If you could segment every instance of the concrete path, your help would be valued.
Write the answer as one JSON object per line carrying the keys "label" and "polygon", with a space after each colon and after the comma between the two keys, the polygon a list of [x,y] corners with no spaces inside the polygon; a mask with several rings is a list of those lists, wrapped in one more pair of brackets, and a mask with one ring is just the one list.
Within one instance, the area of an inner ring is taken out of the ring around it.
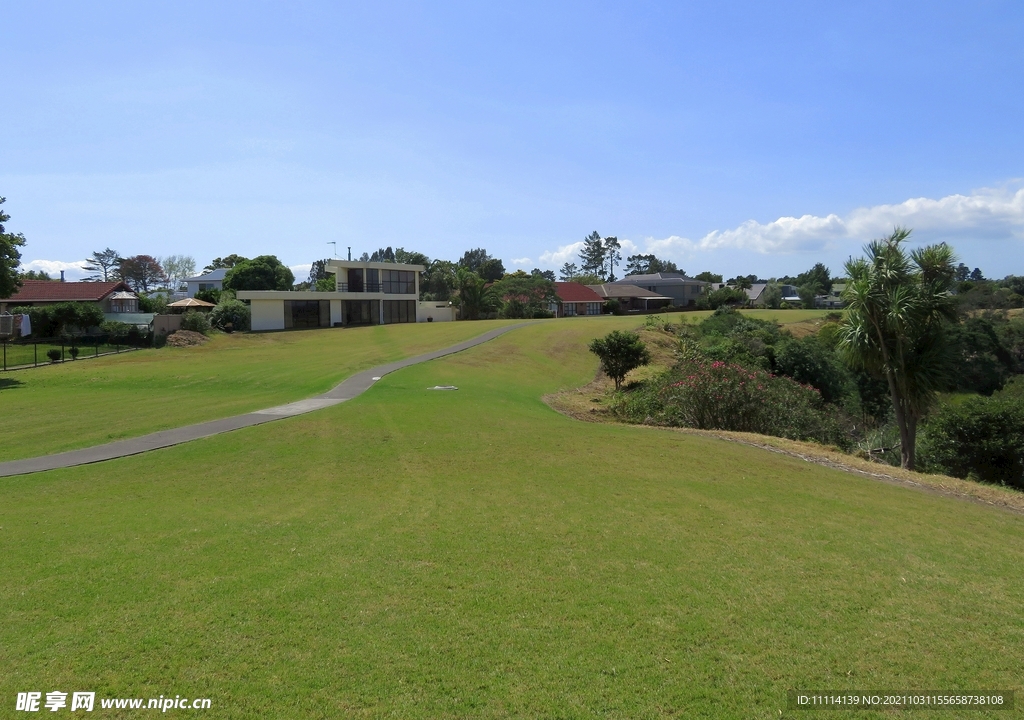
{"label": "concrete path", "polygon": [[406,367],[456,353],[483,343],[526,324],[522,323],[496,329],[449,347],[369,369],[355,374],[324,394],[308,399],[232,417],[182,427],[83,449],[56,454],[0,463],[0,477],[32,473],[93,463],[142,453],[218,434],[308,413],[352,399],[363,393],[384,375]]}

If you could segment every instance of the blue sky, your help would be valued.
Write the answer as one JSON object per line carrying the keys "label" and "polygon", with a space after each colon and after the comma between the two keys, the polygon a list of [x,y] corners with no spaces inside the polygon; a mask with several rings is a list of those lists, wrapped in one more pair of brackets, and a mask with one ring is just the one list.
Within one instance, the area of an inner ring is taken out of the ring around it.
{"label": "blue sky", "polygon": [[964,262],[993,276],[1024,272],[1024,4],[1017,2],[932,3],[872,3],[474,3],[19,3],[5,6],[0,181],[12,230],[26,234],[25,266],[79,274],[74,263],[108,245],[124,254],[189,254],[202,266],[215,256],[275,254],[301,274],[309,262],[351,245],[354,255],[391,244],[454,260],[469,248],[484,247],[511,268],[558,268],[591,230],[618,237],[629,251],[652,251],[693,273],[708,269],[725,274],[793,275],[821,260],[838,272],[844,259],[898,223],[914,227],[917,242],[950,241]]}

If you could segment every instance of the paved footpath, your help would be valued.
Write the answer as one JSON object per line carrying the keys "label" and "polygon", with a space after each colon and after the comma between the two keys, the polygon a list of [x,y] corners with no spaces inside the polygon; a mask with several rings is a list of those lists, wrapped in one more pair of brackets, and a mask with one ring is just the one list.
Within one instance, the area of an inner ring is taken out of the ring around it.
{"label": "paved footpath", "polygon": [[372,368],[358,373],[348,378],[331,390],[319,396],[245,414],[172,429],[106,444],[62,453],[0,463],[0,477],[32,473],[99,462],[137,454],[227,432],[300,415],[338,404],[362,394],[384,375],[406,367],[456,353],[483,343],[526,324],[521,323],[496,329],[449,347]]}

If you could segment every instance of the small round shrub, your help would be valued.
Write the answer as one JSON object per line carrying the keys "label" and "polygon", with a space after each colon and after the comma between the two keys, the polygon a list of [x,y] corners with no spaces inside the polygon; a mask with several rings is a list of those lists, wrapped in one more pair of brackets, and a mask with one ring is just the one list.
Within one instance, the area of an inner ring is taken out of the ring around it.
{"label": "small round shrub", "polygon": [[211,324],[210,320],[205,313],[194,311],[190,311],[185,313],[182,319],[181,329],[208,335],[211,329]]}
{"label": "small round shrub", "polygon": [[247,331],[250,326],[250,308],[244,302],[234,299],[230,299],[220,303],[210,312],[210,319],[214,327],[227,331]]}
{"label": "small round shrub", "polygon": [[80,348],[72,346],[74,347],[69,348],[69,353],[74,361],[75,361],[80,353]]}
{"label": "small round shrub", "polygon": [[55,363],[61,360],[62,354],[60,350],[56,349],[49,349],[46,354],[52,363]]}

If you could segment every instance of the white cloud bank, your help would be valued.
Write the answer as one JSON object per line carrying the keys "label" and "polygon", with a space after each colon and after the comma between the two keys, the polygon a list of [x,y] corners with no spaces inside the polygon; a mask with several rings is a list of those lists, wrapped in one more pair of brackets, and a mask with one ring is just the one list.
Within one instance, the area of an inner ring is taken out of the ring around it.
{"label": "white cloud bank", "polygon": [[70,262],[51,260],[33,260],[28,262],[22,263],[19,267],[19,271],[41,271],[45,272],[53,278],[59,279],[61,270],[65,271],[65,279],[69,281],[81,280],[90,273],[85,269],[86,261],[82,260]]}
{"label": "white cloud bank", "polygon": [[532,264],[532,260],[528,257],[520,258],[511,260],[511,264],[516,265],[524,266]]}
{"label": "white cloud bank", "polygon": [[[679,259],[718,250],[742,250],[766,255],[835,250],[850,244],[849,251],[855,252],[861,243],[889,234],[896,224],[913,228],[918,239],[933,242],[944,240],[995,238],[1024,240],[1024,188],[1003,187],[977,190],[968,195],[955,194],[938,199],[914,198],[903,202],[856,209],[845,215],[785,217],[766,223],[749,220],[732,229],[713,231],[696,240],[674,235],[664,238],[647,238],[640,244],[622,239],[623,256],[640,252],[653,253],[665,259]],[[582,241],[542,253],[539,260],[546,265],[558,267],[567,262],[578,262]]]}
{"label": "white cloud bank", "polygon": [[648,238],[646,244],[648,251],[658,254],[691,253],[724,249],[740,249],[766,254],[789,253],[833,248],[848,241],[863,242],[889,234],[896,225],[910,227],[920,235],[926,233],[929,240],[968,236],[1024,239],[1024,187],[1015,191],[1004,188],[979,190],[969,195],[950,195],[937,200],[928,198],[914,198],[898,204],[889,204],[857,209],[846,215],[783,217],[767,224],[750,220],[731,230],[713,231],[696,241],[677,236],[662,239]]}
{"label": "white cloud bank", "polygon": [[[540,255],[540,264],[550,267],[552,266],[560,267],[566,263],[579,263],[579,254],[584,246],[584,242],[580,241],[567,245],[561,246],[555,251],[546,251]],[[620,239],[621,252],[624,257],[631,254],[635,254],[641,250],[635,243],[627,239]]]}

